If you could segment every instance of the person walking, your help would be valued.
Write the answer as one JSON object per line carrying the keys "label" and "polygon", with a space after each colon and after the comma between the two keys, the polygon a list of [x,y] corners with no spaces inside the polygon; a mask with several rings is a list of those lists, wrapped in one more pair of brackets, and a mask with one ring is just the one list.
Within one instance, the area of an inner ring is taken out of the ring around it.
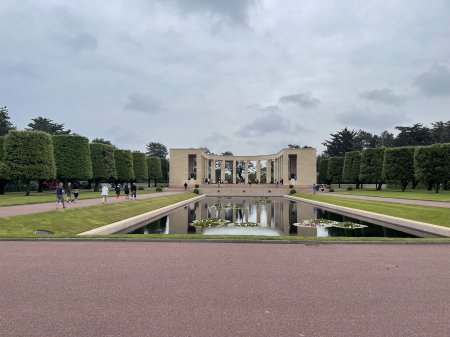
{"label": "person walking", "polygon": [[56,200],[57,204],[56,205],[56,209],[58,209],[60,204],[62,204],[63,208],[66,208],[64,201],[64,195],[65,191],[63,186],[63,182],[60,182],[58,186],[56,188]]}
{"label": "person walking", "polygon": [[137,187],[135,183],[134,182],[131,186],[131,198],[135,200],[136,200],[136,198],[137,194],[136,196]]}
{"label": "person walking", "polygon": [[187,182],[185,182],[184,185],[185,192],[187,190],[187,186],[188,186]]}
{"label": "person walking", "polygon": [[107,202],[108,192],[109,194],[109,189],[107,185],[105,184],[103,184],[101,193],[102,199],[102,203],[106,203]]}
{"label": "person walking", "polygon": [[129,193],[130,191],[128,183],[125,183],[124,188],[125,198],[128,199],[129,199]]}
{"label": "person walking", "polygon": [[120,195],[120,190],[121,192],[120,186],[118,183],[115,188],[116,199],[119,199]]}
{"label": "person walking", "polygon": [[78,182],[74,182],[73,186],[74,202],[77,203],[78,201],[79,191],[79,187]]}
{"label": "person walking", "polygon": [[66,201],[69,202],[71,201],[72,197],[72,187],[70,182],[68,182],[65,190],[66,196]]}

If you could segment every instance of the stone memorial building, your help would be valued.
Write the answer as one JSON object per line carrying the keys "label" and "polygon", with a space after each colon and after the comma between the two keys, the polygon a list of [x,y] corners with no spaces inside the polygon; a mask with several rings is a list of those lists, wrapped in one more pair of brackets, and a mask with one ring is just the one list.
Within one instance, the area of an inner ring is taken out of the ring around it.
{"label": "stone memorial building", "polygon": [[170,187],[181,187],[185,182],[190,186],[195,185],[224,183],[235,184],[241,183],[264,184],[272,184],[283,181],[284,185],[309,186],[316,182],[316,150],[312,148],[296,148],[282,149],[277,154],[248,156],[226,156],[206,153],[199,149],[191,148],[189,149],[170,149]]}

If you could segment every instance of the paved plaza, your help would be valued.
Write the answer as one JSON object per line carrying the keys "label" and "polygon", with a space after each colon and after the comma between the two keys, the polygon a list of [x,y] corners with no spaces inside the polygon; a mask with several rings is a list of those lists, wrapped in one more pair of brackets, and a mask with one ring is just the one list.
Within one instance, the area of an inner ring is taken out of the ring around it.
{"label": "paved plaza", "polygon": [[264,337],[283,336],[334,337],[341,336],[446,337],[450,335],[450,245],[355,244],[272,244],[164,242],[32,241],[0,241],[0,335],[6,337],[40,336],[44,337],[77,336],[89,337],[108,336],[190,336],[194,337],[227,336]]}

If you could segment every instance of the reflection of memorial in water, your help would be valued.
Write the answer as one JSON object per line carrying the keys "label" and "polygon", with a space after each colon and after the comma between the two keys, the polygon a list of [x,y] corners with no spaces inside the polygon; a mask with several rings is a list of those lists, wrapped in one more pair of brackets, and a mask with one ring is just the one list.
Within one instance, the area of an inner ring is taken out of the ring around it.
{"label": "reflection of memorial in water", "polygon": [[229,198],[206,198],[194,204],[189,205],[168,215],[169,221],[169,234],[201,233],[199,229],[190,225],[195,219],[218,218],[227,220],[233,223],[244,223],[253,222],[261,224],[261,227],[277,229],[280,235],[302,235],[298,231],[292,224],[299,221],[315,217],[315,210],[306,204],[292,202],[282,198],[262,199],[247,197]]}
{"label": "reflection of memorial in water", "polygon": [[[258,235],[309,236],[317,237],[338,236],[357,237],[361,236],[380,237],[415,237],[413,235],[398,231],[390,228],[361,221],[345,216],[324,210],[310,204],[301,202],[296,202],[281,198],[227,197],[208,197],[178,209],[140,228],[134,230],[129,234],[221,234]],[[319,218],[337,221],[347,221],[367,224],[367,228],[353,229],[320,226],[316,228],[293,225],[308,220]],[[217,218],[229,221],[231,223],[257,223],[261,226],[257,228],[229,228],[233,226],[223,226],[203,229],[192,225],[193,221],[210,218]]]}

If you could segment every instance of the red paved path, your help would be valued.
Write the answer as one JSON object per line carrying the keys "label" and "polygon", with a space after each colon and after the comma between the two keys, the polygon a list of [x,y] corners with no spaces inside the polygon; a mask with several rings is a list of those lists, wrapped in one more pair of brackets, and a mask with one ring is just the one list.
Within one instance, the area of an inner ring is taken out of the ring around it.
{"label": "red paved path", "polygon": [[311,245],[130,242],[52,242],[46,241],[16,242],[0,241],[0,336],[39,336],[46,337],[77,336],[84,337],[115,336],[165,336],[219,337],[223,336],[268,337],[280,336],[335,337],[342,336],[387,337],[449,337],[450,330],[450,245]]}

